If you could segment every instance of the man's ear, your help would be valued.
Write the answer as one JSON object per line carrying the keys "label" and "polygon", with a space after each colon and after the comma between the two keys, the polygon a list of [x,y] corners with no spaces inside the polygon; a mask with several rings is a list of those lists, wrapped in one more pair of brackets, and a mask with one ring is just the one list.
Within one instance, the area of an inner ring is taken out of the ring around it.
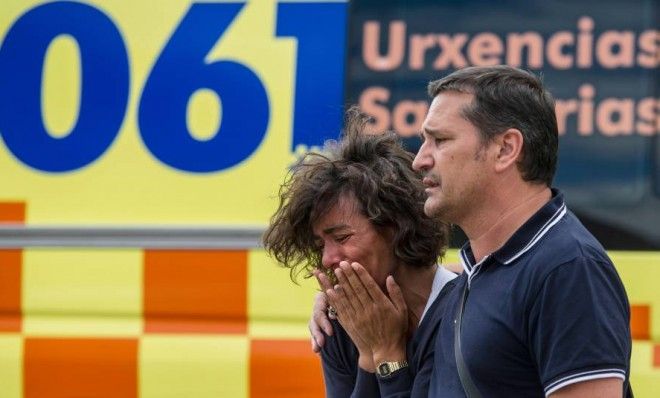
{"label": "man's ear", "polygon": [[521,160],[523,144],[524,140],[521,132],[517,129],[507,129],[504,133],[497,135],[494,139],[497,149],[495,161],[495,169],[498,173],[504,171],[510,167],[516,167],[517,162]]}

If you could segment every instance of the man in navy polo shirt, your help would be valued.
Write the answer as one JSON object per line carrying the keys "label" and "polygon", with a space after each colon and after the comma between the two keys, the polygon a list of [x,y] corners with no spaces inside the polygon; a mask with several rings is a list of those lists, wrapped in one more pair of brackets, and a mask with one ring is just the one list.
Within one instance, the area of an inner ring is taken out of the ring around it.
{"label": "man in navy polo shirt", "polygon": [[[414,168],[423,172],[427,196],[424,213],[460,226],[469,239],[460,254],[464,269],[448,301],[436,340],[433,374],[430,387],[430,397],[612,397],[631,396],[628,382],[631,347],[628,300],[619,276],[603,248],[566,207],[561,193],[551,187],[557,161],[558,133],[553,100],[538,78],[530,73],[506,66],[464,68],[428,85],[433,100],[422,129],[423,143],[413,163]],[[381,330],[373,340],[368,333],[358,337],[385,361],[398,360],[401,349],[386,330]],[[327,292],[329,298],[350,301],[369,296],[368,284],[349,269],[346,278],[351,282]],[[378,321],[393,304],[373,301],[364,312],[362,329],[378,331]],[[317,328],[318,318],[311,325]]]}
{"label": "man in navy polo shirt", "polygon": [[423,173],[428,196],[424,212],[460,226],[470,240],[459,253],[465,271],[458,281],[444,317],[455,321],[442,323],[437,340],[430,394],[434,397],[537,397],[619,397],[627,395],[631,344],[628,301],[621,280],[603,248],[566,207],[561,192],[550,188],[556,167],[558,135],[553,99],[536,76],[509,66],[464,68],[428,85],[432,101],[422,132],[423,143],[412,166]]}

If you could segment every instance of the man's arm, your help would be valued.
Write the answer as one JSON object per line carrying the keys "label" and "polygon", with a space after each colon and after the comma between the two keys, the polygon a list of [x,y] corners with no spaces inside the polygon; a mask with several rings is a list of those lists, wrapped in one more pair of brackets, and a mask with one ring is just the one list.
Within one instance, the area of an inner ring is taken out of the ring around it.
{"label": "man's arm", "polygon": [[530,310],[529,324],[531,347],[547,396],[590,396],[621,396],[629,368],[631,344],[629,325],[629,305],[622,285],[612,264],[605,260],[597,260],[587,257],[577,257],[557,266],[544,277],[541,287]]}
{"label": "man's arm", "polygon": [[549,395],[549,398],[618,398],[622,397],[623,391],[623,382],[621,379],[613,378],[607,378],[603,379],[600,379],[581,382],[569,385]]}
{"label": "man's arm", "polygon": [[328,301],[324,292],[332,287],[328,277],[320,271],[316,270],[313,273],[318,281],[321,291],[315,298],[311,318],[308,325],[311,337],[311,343],[313,352],[318,353],[320,352],[325,343],[325,335],[332,336],[333,334],[333,328],[327,313]]}

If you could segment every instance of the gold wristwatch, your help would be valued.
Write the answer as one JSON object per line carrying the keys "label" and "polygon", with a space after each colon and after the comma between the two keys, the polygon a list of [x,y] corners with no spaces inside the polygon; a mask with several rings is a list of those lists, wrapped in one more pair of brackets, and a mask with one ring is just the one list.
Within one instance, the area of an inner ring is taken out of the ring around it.
{"label": "gold wristwatch", "polygon": [[390,376],[395,372],[399,370],[408,366],[408,362],[405,360],[402,361],[384,362],[379,363],[376,368],[376,372],[377,376],[382,378],[386,378]]}

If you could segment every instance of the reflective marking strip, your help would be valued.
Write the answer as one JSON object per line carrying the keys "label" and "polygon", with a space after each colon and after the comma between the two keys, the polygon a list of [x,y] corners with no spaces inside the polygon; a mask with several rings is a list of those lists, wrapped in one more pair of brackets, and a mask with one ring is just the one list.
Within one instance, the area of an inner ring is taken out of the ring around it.
{"label": "reflective marking strip", "polygon": [[261,247],[261,238],[264,231],[263,227],[167,227],[62,227],[58,226],[38,227],[12,225],[0,227],[0,248],[47,247],[101,247],[134,248],[230,249],[248,249]]}

